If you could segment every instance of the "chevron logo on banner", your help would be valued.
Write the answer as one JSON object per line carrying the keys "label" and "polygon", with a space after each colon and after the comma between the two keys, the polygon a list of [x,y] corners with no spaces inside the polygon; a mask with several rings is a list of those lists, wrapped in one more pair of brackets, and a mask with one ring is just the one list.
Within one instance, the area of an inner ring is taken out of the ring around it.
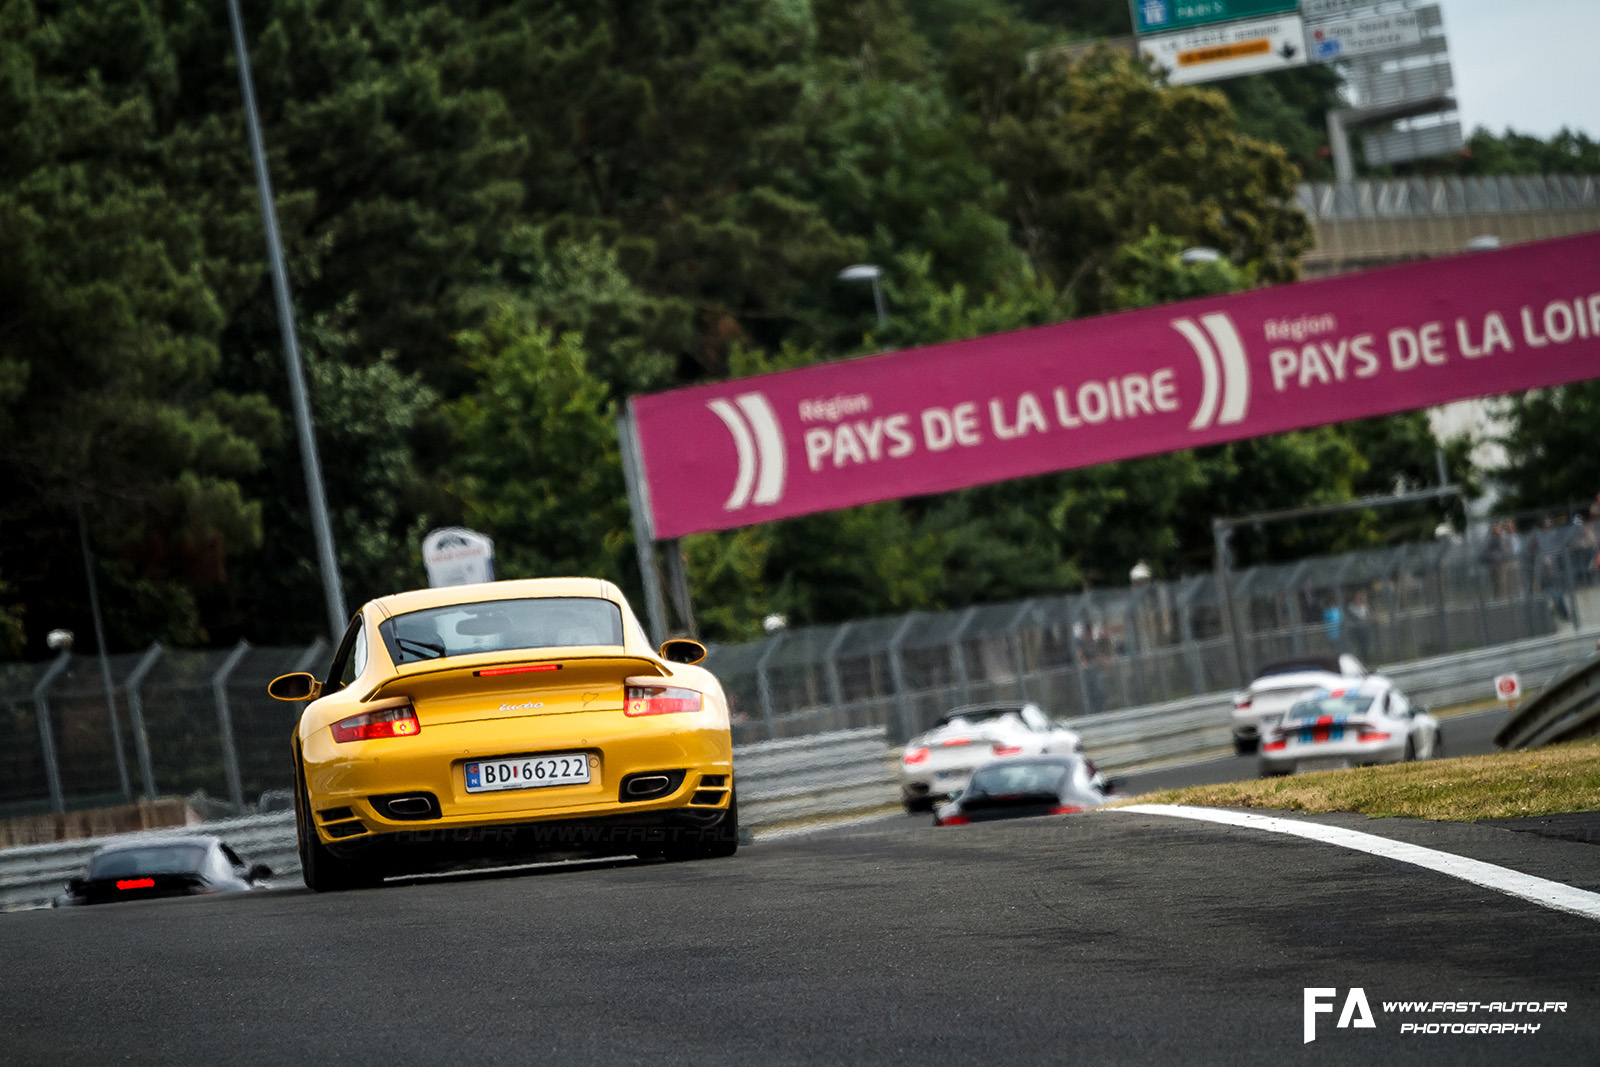
{"label": "chevron logo on banner", "polygon": [[733,490],[723,506],[726,511],[741,510],[749,504],[768,505],[778,502],[783,496],[787,470],[786,450],[776,416],[766,397],[757,391],[740,395],[731,402],[725,397],[710,401],[706,405],[725,425],[733,439],[738,459],[738,473]]}
{"label": "chevron logo on banner", "polygon": [[1248,413],[1251,379],[1246,354],[1238,332],[1230,318],[1221,312],[1200,316],[1199,325],[1191,318],[1174,319],[1171,324],[1190,344],[1199,359],[1203,377],[1201,402],[1190,425],[1190,430],[1204,430],[1216,425],[1230,425],[1242,422]]}

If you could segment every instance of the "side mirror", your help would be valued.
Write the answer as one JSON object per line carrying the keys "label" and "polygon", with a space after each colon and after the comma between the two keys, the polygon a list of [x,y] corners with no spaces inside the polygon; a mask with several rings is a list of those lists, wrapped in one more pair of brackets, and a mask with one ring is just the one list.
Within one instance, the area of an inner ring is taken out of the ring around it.
{"label": "side mirror", "polygon": [[298,672],[280,676],[268,684],[268,694],[277,700],[292,701],[302,701],[315,698],[321,694],[322,685],[310,673]]}
{"label": "side mirror", "polygon": [[663,643],[660,649],[661,657],[669,662],[692,665],[703,661],[707,655],[707,649],[698,641],[690,639],[673,639]]}
{"label": "side mirror", "polygon": [[272,870],[267,864],[257,863],[250,868],[247,874],[247,880],[254,882],[262,881],[271,878],[273,874]]}

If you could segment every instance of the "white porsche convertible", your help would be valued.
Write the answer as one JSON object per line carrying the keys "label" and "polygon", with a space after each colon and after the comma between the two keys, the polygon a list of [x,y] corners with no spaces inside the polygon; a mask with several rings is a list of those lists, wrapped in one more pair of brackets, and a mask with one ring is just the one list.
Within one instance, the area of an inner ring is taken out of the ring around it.
{"label": "white porsche convertible", "polygon": [[902,800],[908,812],[929,811],[937,801],[955,796],[965,789],[974,769],[995,759],[1059,753],[1073,753],[1082,751],[1079,733],[1050,719],[1037,705],[1028,702],[964,707],[946,714],[931,730],[908,741],[899,765]]}

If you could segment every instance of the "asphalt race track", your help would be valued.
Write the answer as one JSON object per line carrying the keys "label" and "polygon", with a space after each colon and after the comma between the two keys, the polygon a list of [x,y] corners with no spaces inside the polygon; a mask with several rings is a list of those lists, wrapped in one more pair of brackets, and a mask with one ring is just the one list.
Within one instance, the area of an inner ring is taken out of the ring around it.
{"label": "asphalt race track", "polygon": [[[674,865],[619,862],[412,880],[361,893],[317,895],[297,886],[254,894],[0,915],[0,1063],[531,1064],[1411,1064],[1593,1064],[1600,1053],[1600,924],[1387,859],[1296,838],[1157,816],[1108,812],[938,829],[924,815],[755,843],[733,859]],[[1320,820],[1463,855],[1584,889],[1600,891],[1600,848],[1496,827],[1332,816]],[[1536,1033],[1402,1033],[1403,1024],[1539,1024]],[[1316,1041],[1304,1043],[1304,988],[1334,988],[1331,1012],[1316,1016]],[[1363,990],[1373,1027],[1336,1026],[1352,986]],[[1565,1012],[1490,1012],[1494,1002],[1566,1003]],[[1476,1002],[1477,1011],[1432,1011],[1434,1002]],[[1385,1006],[1393,1001],[1427,1002],[1422,1013]]]}

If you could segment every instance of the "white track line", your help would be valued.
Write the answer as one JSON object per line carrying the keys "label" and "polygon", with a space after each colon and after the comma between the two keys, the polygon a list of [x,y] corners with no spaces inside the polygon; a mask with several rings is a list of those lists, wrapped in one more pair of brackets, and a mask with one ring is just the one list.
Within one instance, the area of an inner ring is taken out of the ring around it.
{"label": "white track line", "polygon": [[1408,863],[1533,902],[1543,906],[1600,920],[1600,894],[1594,893],[1485,862],[1353,830],[1306,821],[1284,819],[1236,811],[1195,806],[1148,804],[1102,809],[1106,811],[1158,815],[1212,822],[1301,837]]}

